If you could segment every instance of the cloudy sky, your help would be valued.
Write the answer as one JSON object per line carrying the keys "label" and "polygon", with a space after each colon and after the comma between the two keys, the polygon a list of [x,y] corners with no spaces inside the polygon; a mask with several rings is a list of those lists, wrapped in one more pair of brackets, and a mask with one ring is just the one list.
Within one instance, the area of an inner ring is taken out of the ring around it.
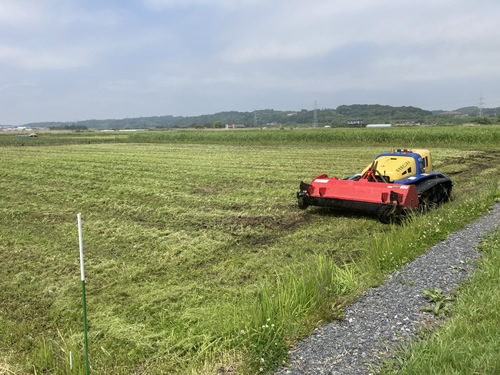
{"label": "cloudy sky", "polygon": [[417,106],[426,109],[454,109],[478,104],[482,94],[486,107],[500,107],[500,0],[147,0],[0,0],[0,123],[13,125],[42,121],[65,121],[169,115],[191,116],[231,110],[250,111],[261,109],[292,110],[313,109],[316,100],[318,108],[334,108],[343,104],[377,104]]}

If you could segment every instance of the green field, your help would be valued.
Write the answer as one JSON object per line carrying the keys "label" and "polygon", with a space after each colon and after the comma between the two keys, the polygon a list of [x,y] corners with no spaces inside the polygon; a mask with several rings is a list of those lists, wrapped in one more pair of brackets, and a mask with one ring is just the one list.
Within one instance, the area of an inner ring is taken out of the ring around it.
{"label": "green field", "polygon": [[[322,322],[342,315],[342,307],[364,288],[382,281],[383,274],[411,259],[448,234],[483,213],[498,197],[500,126],[479,127],[440,127],[432,128],[205,131],[177,131],[126,133],[42,133],[38,138],[18,138],[9,134],[0,134],[0,373],[84,374],[81,297],[77,223],[77,213],[82,212],[87,291],[90,362],[93,374],[219,373],[226,371],[253,373],[270,371],[285,360],[289,345]],[[303,211],[297,208],[295,196],[300,180],[309,181],[321,172],[343,178],[363,169],[380,151],[408,146],[431,149],[436,170],[445,173],[456,182],[452,202],[424,216],[415,217],[403,225],[384,225],[372,217],[313,208]],[[69,352],[72,351],[73,371],[69,369]]]}

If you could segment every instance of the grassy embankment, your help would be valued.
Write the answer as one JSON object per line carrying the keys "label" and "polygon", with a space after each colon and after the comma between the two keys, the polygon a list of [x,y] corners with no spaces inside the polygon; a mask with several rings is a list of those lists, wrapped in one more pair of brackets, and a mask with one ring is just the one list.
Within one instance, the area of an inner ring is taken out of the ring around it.
{"label": "grassy embankment", "polygon": [[415,340],[405,348],[399,355],[399,359],[388,363],[379,373],[390,374],[408,375],[415,374],[444,375],[454,374],[458,375],[479,374],[500,374],[500,343],[498,339],[500,335],[500,290],[498,286],[500,282],[500,228],[495,233],[480,246],[483,254],[473,278],[467,281],[459,290],[457,300],[451,311],[451,319],[445,323],[429,338],[425,336],[426,340]]}
{"label": "grassy embankment", "polygon": [[[79,276],[76,212],[83,212],[91,368],[99,374],[132,373],[193,372],[208,373],[231,369],[251,373],[271,370],[285,359],[288,345],[320,323],[340,315],[342,307],[363,288],[381,281],[383,274],[418,255],[429,246],[480,215],[491,204],[497,195],[500,127],[414,129],[349,129],[223,132],[185,131],[120,134],[84,133],[45,135],[24,140],[24,148],[13,136],[0,136],[2,161],[0,187],[0,368],[10,372],[69,373],[69,351],[73,351],[73,373],[82,373],[81,302]],[[457,182],[452,203],[402,226],[385,226],[372,217],[348,215],[316,208],[301,211],[296,208],[295,195],[300,180],[309,181],[320,171],[345,177],[367,165],[376,154],[394,146],[431,147],[436,169],[450,175]]]}

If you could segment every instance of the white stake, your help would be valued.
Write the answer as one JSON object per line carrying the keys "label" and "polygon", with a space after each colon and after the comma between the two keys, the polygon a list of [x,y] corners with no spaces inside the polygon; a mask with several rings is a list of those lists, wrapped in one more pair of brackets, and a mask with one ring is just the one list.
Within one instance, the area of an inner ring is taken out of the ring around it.
{"label": "white stake", "polygon": [[86,369],[86,375],[90,374],[89,373],[88,350],[87,324],[86,309],[85,286],[84,266],[83,255],[82,229],[81,226],[81,213],[78,213],[77,216],[78,220],[79,242],[80,255],[81,271],[82,298],[83,302],[83,311],[84,333],[85,359]]}
{"label": "white stake", "polygon": [[81,213],[78,213],[77,217],[78,221],[79,242],[80,259],[81,271],[81,280],[83,281],[85,280],[84,271],[84,267],[83,248],[82,234],[81,217]]}

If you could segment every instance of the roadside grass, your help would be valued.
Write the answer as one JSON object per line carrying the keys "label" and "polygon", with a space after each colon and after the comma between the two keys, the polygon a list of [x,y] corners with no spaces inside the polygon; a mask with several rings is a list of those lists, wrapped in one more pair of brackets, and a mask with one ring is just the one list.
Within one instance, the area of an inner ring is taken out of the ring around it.
{"label": "roadside grass", "polygon": [[432,210],[423,214],[413,215],[408,218],[399,226],[391,226],[387,232],[374,234],[370,240],[372,244],[365,260],[368,264],[364,265],[370,270],[379,270],[385,273],[389,273],[415,258],[428,248],[429,244],[437,242],[446,238],[453,232],[463,227],[473,219],[477,218],[486,211],[499,197],[498,179],[492,177],[485,180],[473,182],[477,187],[477,193],[441,206],[438,210]]}
{"label": "roadside grass", "polygon": [[[265,296],[265,299],[252,304],[250,316],[261,317],[255,326],[263,323],[266,328],[265,317],[270,321],[280,323],[277,329],[288,326],[289,334],[284,337],[301,337],[322,322],[341,317],[343,307],[354,299],[365,287],[380,285],[384,276],[420,255],[432,244],[444,239],[450,234],[484,213],[498,197],[497,183],[492,178],[488,189],[482,190],[475,196],[461,202],[453,202],[425,215],[412,216],[400,226],[391,226],[388,231],[372,234],[360,245],[364,254],[356,261],[340,266],[331,259],[326,259],[321,255],[317,255],[316,262],[303,269],[298,278],[296,270],[290,270],[287,281],[278,280],[277,284],[272,286],[265,284],[259,297]],[[301,327],[294,327],[293,322],[297,322]],[[284,311],[286,320],[280,320]],[[264,353],[258,353],[264,358],[266,357]],[[273,370],[272,366],[267,370]]]}
{"label": "roadside grass", "polygon": [[[499,154],[473,149],[433,148],[436,170],[453,172],[457,183],[453,202],[399,226],[378,224],[376,218],[312,208],[302,212],[296,208],[295,193],[299,180],[306,181],[323,172],[345,177],[367,165],[381,147],[344,147],[316,144],[292,144],[267,146],[232,144],[161,143],[155,144],[86,144],[51,147],[0,147],[1,159],[10,161],[0,168],[0,281],[0,363],[30,373],[69,373],[69,351],[73,352],[73,374],[82,372],[81,297],[80,293],[76,213],[83,213],[91,369],[100,374],[135,373],[220,373],[224,371],[250,373],[271,371],[285,360],[289,345],[322,322],[341,316],[343,307],[367,286],[381,282],[384,273],[411,259],[453,230],[481,215],[497,196]],[[488,166],[476,173],[477,165]]]}
{"label": "roadside grass", "polygon": [[429,336],[425,336],[420,340],[415,340],[399,353],[397,360],[389,362],[378,372],[382,374],[468,374],[500,374],[500,358],[498,354],[500,350],[500,290],[498,286],[500,279],[500,228],[479,246],[483,253],[473,277],[465,282],[458,290],[456,302],[451,309],[451,319],[442,324],[440,328]]}

